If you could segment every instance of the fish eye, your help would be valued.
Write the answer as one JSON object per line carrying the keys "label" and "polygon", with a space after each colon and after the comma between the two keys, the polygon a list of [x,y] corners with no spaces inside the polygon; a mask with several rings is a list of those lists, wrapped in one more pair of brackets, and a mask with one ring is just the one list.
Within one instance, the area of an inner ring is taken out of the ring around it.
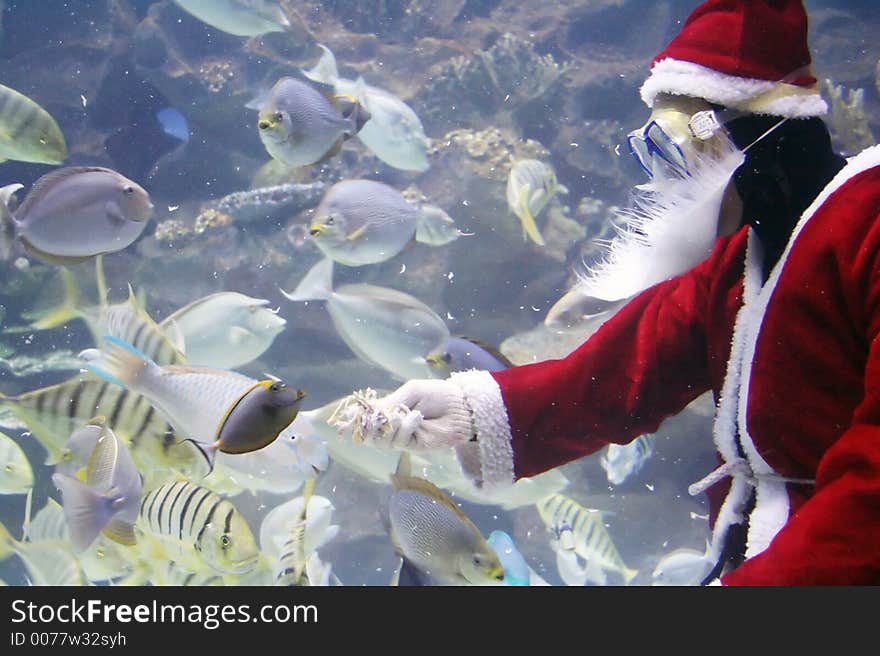
{"label": "fish eye", "polygon": [[279,112],[277,112],[273,115],[273,119],[276,123],[282,121],[284,117],[283,113]]}
{"label": "fish eye", "polygon": [[446,352],[444,353],[443,353],[441,357],[444,362],[448,364],[451,362],[452,357],[450,353]]}
{"label": "fish eye", "polygon": [[274,392],[278,392],[286,388],[285,384],[279,381],[278,381],[276,382],[275,382],[269,387],[270,391]]}
{"label": "fish eye", "polygon": [[48,140],[46,137],[42,136],[39,139],[39,143],[44,146],[48,144]]}
{"label": "fish eye", "polygon": [[10,464],[6,464],[8,465],[5,465],[4,470],[8,473],[14,472],[13,471],[14,467]]}
{"label": "fish eye", "polygon": [[230,546],[231,542],[230,538],[225,534],[223,536],[222,534],[220,541],[221,541],[221,545],[223,549],[227,549]]}
{"label": "fish eye", "polygon": [[479,567],[483,564],[481,555],[475,554],[472,559],[473,563],[476,567]]}
{"label": "fish eye", "polygon": [[326,218],[325,223],[327,225],[333,225],[335,220],[333,216],[331,215]]}
{"label": "fish eye", "polygon": [[130,185],[128,185],[123,188],[123,192],[127,195],[130,195],[134,193],[134,187]]}

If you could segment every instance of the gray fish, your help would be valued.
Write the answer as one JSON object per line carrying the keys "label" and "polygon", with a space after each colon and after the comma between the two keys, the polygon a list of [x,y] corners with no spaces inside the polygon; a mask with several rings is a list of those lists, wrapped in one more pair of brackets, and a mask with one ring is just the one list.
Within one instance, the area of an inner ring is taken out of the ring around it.
{"label": "gray fish", "polygon": [[[51,263],[77,263],[101,254],[122,250],[135,241],[144,230],[153,208],[149,195],[142,187],[115,171],[100,167],[69,167],[52,171],[37,180],[19,207],[11,213],[7,207],[0,208],[0,255],[8,256],[11,251],[11,241],[16,238],[30,255]],[[10,187],[6,187],[3,196],[4,205],[10,195]]]}
{"label": "gray fish", "polygon": [[393,491],[388,503],[386,520],[390,539],[396,552],[403,560],[398,579],[398,585],[498,585],[504,581],[504,570],[497,555],[473,523],[448,495],[428,481],[411,475],[407,452],[402,452],[397,472],[391,476]]}
{"label": "gray fish", "polygon": [[88,548],[100,533],[123,545],[135,545],[134,525],[138,517],[142,491],[142,479],[132,458],[124,444],[106,425],[100,424],[101,430],[87,466],[84,483],[73,477],[57,472],[52,477],[53,482],[62,493],[63,501],[62,505],[69,529],[71,541],[76,551],[80,552]]}
{"label": "gray fish", "polygon": [[448,377],[452,372],[476,369],[486,371],[499,371],[513,366],[509,359],[496,349],[478,339],[458,336],[450,336],[437,348],[429,353],[425,359],[430,366],[444,377]]}
{"label": "gray fish", "polygon": [[15,90],[0,84],[0,162],[7,160],[57,165],[62,163],[67,156],[67,149],[64,136],[56,121],[45,109],[31,99]]}
{"label": "gray fish", "polygon": [[357,134],[369,118],[369,114],[357,102],[342,96],[330,96],[323,94],[310,84],[291,77],[283,77],[273,86],[265,103],[260,111],[257,124],[261,140],[271,156],[289,165],[303,166],[313,164],[328,158],[337,153],[345,140]]}
{"label": "gray fish", "polygon": [[315,210],[309,229],[313,243],[328,257],[346,266],[357,266],[382,262],[395,256],[414,240],[432,245],[442,245],[457,238],[460,234],[449,216],[435,207],[418,208],[411,204],[395,189],[381,182],[361,179],[353,179],[336,183],[328,190]]}

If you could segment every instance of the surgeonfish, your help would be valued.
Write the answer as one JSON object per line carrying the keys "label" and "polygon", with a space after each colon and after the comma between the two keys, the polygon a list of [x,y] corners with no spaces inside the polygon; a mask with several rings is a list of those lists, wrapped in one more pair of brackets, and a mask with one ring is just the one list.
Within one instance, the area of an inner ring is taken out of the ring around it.
{"label": "surgeonfish", "polygon": [[558,493],[550,495],[536,505],[539,514],[546,527],[556,535],[566,525],[571,527],[575,551],[588,565],[594,564],[603,569],[618,573],[627,585],[639,572],[626,566],[604,524],[601,512],[585,508],[567,496]]}
{"label": "surgeonfish", "polygon": [[272,88],[259,114],[257,124],[260,138],[270,156],[288,165],[304,166],[314,164],[335,155],[341,148],[344,141],[356,135],[370,115],[356,102],[352,102],[350,98],[325,95],[309,83],[292,77],[282,77]]}
{"label": "surgeonfish", "polygon": [[505,574],[498,556],[474,524],[447,494],[428,481],[411,475],[407,451],[401,453],[397,472],[391,476],[392,492],[383,516],[394,550],[402,560],[398,577],[398,585],[496,585],[503,583]]}
{"label": "surgeonfish", "polygon": [[369,85],[360,75],[355,81],[340,77],[334,55],[328,47],[322,44],[316,44],[323,51],[319,61],[312,69],[302,71],[304,76],[315,82],[332,87],[335,93],[353,96],[369,112],[370,118],[358,133],[358,139],[381,160],[394,168],[423,172],[430,167],[428,156],[432,143],[426,135],[420,119],[412,108],[395,95],[383,89]]}
{"label": "surgeonfish", "polygon": [[4,433],[0,432],[0,494],[25,494],[33,488],[34,482],[33,469],[24,452],[17,442]]}
{"label": "surgeonfish", "polygon": [[437,348],[426,355],[427,363],[442,377],[447,377],[454,372],[475,369],[487,371],[501,371],[514,365],[497,349],[477,339],[459,336],[450,336]]}
{"label": "surgeonfish", "polygon": [[645,434],[625,445],[609,444],[600,459],[600,464],[605,471],[608,481],[616,486],[623,483],[627,478],[639,472],[654,453],[654,445],[656,441],[656,434]]}
{"label": "surgeonfish", "polygon": [[114,170],[101,167],[66,167],[49,172],[35,182],[22,202],[13,212],[9,208],[10,197],[22,186],[17,184],[7,186],[0,190],[0,254],[7,259],[11,253],[13,241],[17,240],[32,257],[54,264],[73,264],[89,259],[99,254],[120,251],[135,241],[144,231],[153,209],[149,194],[139,185]]}
{"label": "surgeonfish", "polygon": [[180,564],[192,571],[198,571],[201,563],[221,574],[243,574],[257,566],[260,554],[255,538],[245,518],[231,502],[208,489],[180,477],[175,477],[145,495],[141,504],[139,526],[145,533],[157,539]]}
{"label": "surgeonfish", "polygon": [[565,330],[590,328],[589,335],[616,312],[626,301],[608,301],[590,296],[582,285],[575,285],[555,302],[550,308],[545,316],[544,325],[557,330]]}
{"label": "surgeonfish", "polygon": [[88,362],[85,367],[100,377],[146,397],[174,427],[176,432],[199,447],[212,467],[217,451],[237,454],[257,450],[271,443],[294,419],[305,392],[291,388],[278,379],[256,380],[232,371],[212,368],[170,365],[160,367],[124,341],[108,336],[100,356]]}
{"label": "surgeonfish", "polygon": [[253,37],[272,32],[284,32],[291,24],[277,1],[267,0],[173,0],[179,7],[206,24],[233,35],[245,37]]}
{"label": "surgeonfish", "polygon": [[0,162],[8,160],[56,165],[61,164],[66,158],[68,153],[64,135],[54,118],[43,108],[30,98],[13,89],[0,84]]}
{"label": "surgeonfish", "polygon": [[715,563],[711,546],[707,539],[704,553],[696,549],[684,548],[675,549],[663,556],[657,563],[652,573],[652,585],[659,586],[699,586]]}
{"label": "surgeonfish", "polygon": [[313,243],[328,257],[341,264],[349,266],[358,266],[383,262],[395,256],[414,241],[439,246],[457,239],[460,235],[451,218],[439,208],[424,210],[413,205],[397,190],[381,182],[362,179],[349,179],[337,183],[328,189],[315,209],[308,229]]}
{"label": "surgeonfish", "polygon": [[18,556],[24,565],[30,584],[36,586],[84,586],[88,582],[76,556],[72,553],[69,543],[58,540],[48,540],[32,541],[23,539],[19,541],[14,538],[4,524],[0,523],[0,562],[14,554]]}
{"label": "surgeonfish", "polygon": [[196,300],[173,312],[160,322],[159,326],[167,333],[180,335],[186,359],[189,364],[229,369],[235,369],[256,359],[268,349],[277,335],[285,328],[287,322],[268,306],[269,300],[255,298],[233,291],[224,291],[208,295]]}
{"label": "surgeonfish", "polygon": [[86,469],[84,482],[71,476],[56,472],[52,477],[52,481],[62,494],[62,506],[66,518],[72,544],[78,553],[90,546],[99,533],[122,545],[135,545],[134,525],[137,520],[142,493],[142,479],[130,454],[119,438],[107,427],[105,417],[92,419],[91,424],[101,428]]}
{"label": "surgeonfish", "polygon": [[408,294],[390,288],[364,284],[343,285],[337,290],[332,289],[333,261],[326,257],[314,265],[291,294],[281,289],[281,293],[291,301],[323,300],[339,335],[356,355],[366,362],[376,365],[402,379],[436,377],[424,357],[449,336],[449,330],[442,318],[422,302]]}
{"label": "surgeonfish", "polygon": [[513,163],[507,181],[506,195],[509,209],[520,219],[523,229],[523,234],[539,245],[546,244],[535,221],[538,216],[556,193],[569,193],[566,187],[558,183],[554,170],[550,165],[539,160],[523,159]]}

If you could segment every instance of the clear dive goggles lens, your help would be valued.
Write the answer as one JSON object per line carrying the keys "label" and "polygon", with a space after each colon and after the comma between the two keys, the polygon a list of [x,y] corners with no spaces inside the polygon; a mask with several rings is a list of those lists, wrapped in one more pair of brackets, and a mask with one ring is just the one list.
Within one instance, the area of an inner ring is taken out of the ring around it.
{"label": "clear dive goggles lens", "polygon": [[[647,125],[628,134],[628,142],[631,153],[649,177],[654,177],[655,166],[659,163],[681,178],[690,174],[686,157],[681,148],[656,120],[651,120]],[[716,111],[712,109],[695,112],[686,123],[690,137],[699,141],[706,141],[714,136],[724,125],[719,121]]]}

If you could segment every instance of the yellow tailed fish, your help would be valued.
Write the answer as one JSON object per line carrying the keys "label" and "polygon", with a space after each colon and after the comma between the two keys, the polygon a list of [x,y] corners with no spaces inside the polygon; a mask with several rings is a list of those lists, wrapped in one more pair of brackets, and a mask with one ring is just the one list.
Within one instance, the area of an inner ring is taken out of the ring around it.
{"label": "yellow tailed fish", "polygon": [[281,431],[293,421],[305,394],[302,390],[294,390],[277,379],[258,381],[238,373],[220,369],[174,365],[159,366],[129,344],[115,337],[105,336],[105,351],[86,365],[88,369],[103,378],[146,397],[174,427],[175,431],[198,446],[212,467],[216,452],[245,453],[262,448],[276,439]]}
{"label": "yellow tailed fish", "polygon": [[11,88],[0,84],[0,162],[8,160],[56,165],[61,164],[66,158],[68,153],[64,136],[55,119],[42,107],[30,98]]}
{"label": "yellow tailed fish", "polygon": [[[157,539],[172,557],[185,567],[189,565],[190,571],[199,571],[198,564],[205,564],[219,574],[243,574],[257,566],[260,556],[259,548],[245,518],[230,501],[208,489],[180,477],[175,477],[145,495],[141,504],[139,527],[147,534]],[[194,566],[187,561],[196,561]]]}
{"label": "yellow tailed fish", "polygon": [[34,487],[34,477],[32,467],[24,452],[15,440],[0,431],[0,494],[25,494]]}
{"label": "yellow tailed fish", "polygon": [[360,104],[348,97],[322,93],[309,83],[290,77],[283,77],[272,87],[264,104],[260,110],[257,124],[260,138],[270,156],[288,165],[311,165],[325,160],[339,152],[344,141],[355,135],[371,117]]}
{"label": "yellow tailed fish", "polygon": [[124,444],[103,422],[103,418],[95,418],[94,425],[100,429],[86,469],[84,482],[63,473],[54,473],[52,481],[62,494],[64,511],[72,544],[77,552],[86,550],[100,533],[122,545],[132,545],[136,543],[134,528],[138,515],[142,493],[142,480],[135,464]]}
{"label": "yellow tailed fish", "polygon": [[557,493],[549,496],[536,504],[539,515],[549,530],[558,533],[566,524],[571,527],[575,552],[589,564],[594,564],[603,569],[613,571],[619,574],[627,584],[638,574],[638,570],[633,569],[626,566],[604,524],[601,512],[585,508],[567,496]]}
{"label": "yellow tailed fish", "polygon": [[407,453],[402,451],[397,472],[391,476],[392,493],[384,516],[390,539],[395,550],[402,560],[398,576],[398,585],[498,585],[504,582],[504,570],[497,555],[473,523],[448,495],[427,480],[411,476]]}
{"label": "yellow tailed fish", "polygon": [[568,193],[567,188],[557,182],[556,176],[551,166],[538,160],[526,159],[517,161],[512,165],[507,182],[506,195],[509,208],[521,221],[524,235],[530,237],[537,245],[544,245],[545,242],[537,226],[535,219],[556,193]]}

